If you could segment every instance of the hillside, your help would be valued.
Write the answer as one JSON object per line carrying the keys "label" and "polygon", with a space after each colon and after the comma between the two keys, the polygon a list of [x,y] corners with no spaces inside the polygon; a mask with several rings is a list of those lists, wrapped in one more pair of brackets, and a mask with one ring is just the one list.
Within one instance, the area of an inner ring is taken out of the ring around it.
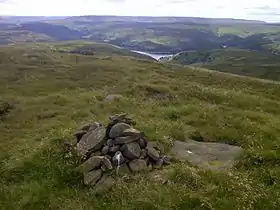
{"label": "hillside", "polygon": [[[169,54],[192,50],[205,50],[220,49],[224,46],[263,51],[279,51],[278,45],[279,45],[280,30],[277,26],[258,21],[253,21],[226,19],[191,18],[177,17],[129,17],[107,16],[81,16],[79,17],[63,17],[59,18],[51,17],[16,17],[2,18],[0,28],[0,33],[8,35],[6,36],[2,35],[0,39],[0,43],[16,43],[18,39],[9,39],[9,36],[19,36],[24,37],[20,32],[24,33],[28,32],[39,36],[44,35],[41,40],[44,41],[49,41],[46,37],[53,40],[63,41],[68,40],[85,40],[99,42],[105,42],[134,50],[150,52],[165,53]],[[2,24],[10,24],[8,28]],[[27,37],[26,41],[31,41]],[[39,42],[35,38],[34,42]]]}
{"label": "hillside", "polygon": [[278,55],[274,55],[270,53],[261,52],[244,50],[236,49],[232,49],[228,49],[218,50],[202,51],[194,52],[183,52],[176,55],[172,57],[162,59],[163,62],[169,62],[178,64],[199,66],[202,67],[219,71],[226,72],[234,74],[243,75],[273,80],[280,80],[280,60]]}
{"label": "hillside", "polygon": [[[139,60],[135,57],[116,55],[93,43],[74,42],[4,46],[0,48],[0,87],[1,91],[0,100],[0,161],[0,209],[92,209],[176,209],[277,209],[280,204],[279,194],[280,184],[280,137],[280,85],[276,83],[200,69],[160,63],[144,59]],[[212,141],[223,142],[242,146],[246,153],[241,162],[229,173],[217,173],[200,170],[187,164],[176,162],[162,170],[157,170],[150,173],[132,176],[124,180],[118,180],[111,191],[96,198],[89,189],[81,184],[80,179],[72,170],[76,165],[63,157],[63,141],[72,138],[72,134],[85,123],[92,121],[108,122],[108,116],[117,112],[126,112],[133,115],[138,123],[135,127],[144,132],[150,139],[162,142],[168,154],[171,139],[183,140],[187,137],[196,137],[196,129]],[[96,50],[94,55],[75,54],[69,51],[86,47],[90,44]],[[114,101],[104,101],[109,94],[122,94],[122,99]],[[166,185],[160,181],[167,174],[169,181]]]}

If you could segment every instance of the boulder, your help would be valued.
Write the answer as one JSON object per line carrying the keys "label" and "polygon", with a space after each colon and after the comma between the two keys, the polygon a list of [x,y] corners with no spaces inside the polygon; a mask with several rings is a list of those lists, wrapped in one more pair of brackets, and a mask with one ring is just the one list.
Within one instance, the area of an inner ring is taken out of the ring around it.
{"label": "boulder", "polygon": [[175,141],[172,149],[172,153],[177,160],[182,161],[187,161],[192,164],[204,169],[219,171],[227,170],[233,167],[235,163],[245,151],[241,147],[220,143],[213,143],[199,142],[190,140],[186,142]]}
{"label": "boulder", "polygon": [[127,144],[132,142],[137,141],[142,137],[143,137],[144,134],[142,133],[138,133],[140,134],[136,134],[132,136],[118,137],[116,139],[115,143],[118,144]]}
{"label": "boulder", "polygon": [[153,141],[149,141],[148,143],[147,141],[147,147],[151,147],[154,148],[159,151],[162,152],[164,151],[164,149],[163,145],[162,145],[157,142]]}
{"label": "boulder", "polygon": [[93,156],[95,157],[91,157],[77,168],[77,170],[81,172],[81,173],[85,173],[97,168],[100,167],[102,162],[103,158],[102,156]]}
{"label": "boulder", "polygon": [[142,150],[143,149],[147,147],[147,142],[145,138],[141,138],[138,143],[139,143],[139,144]]}
{"label": "boulder", "polygon": [[103,155],[106,155],[109,151],[109,146],[104,146],[101,151],[102,156]]}
{"label": "boulder", "polygon": [[140,159],[145,159],[147,156],[147,151],[144,149],[142,149],[141,152]]}
{"label": "boulder", "polygon": [[102,126],[100,123],[96,122],[95,122],[91,124],[88,130],[88,132],[90,132],[96,129],[97,129],[97,128]]}
{"label": "boulder", "polygon": [[102,174],[102,170],[100,169],[92,171],[91,171],[84,174],[84,184],[87,185],[95,185],[97,181],[101,178]]}
{"label": "boulder", "polygon": [[125,123],[118,123],[114,125],[111,129],[109,133],[109,137],[112,138],[114,138],[122,136],[122,135],[124,131],[125,130],[131,127],[129,126],[131,125],[129,125]]}
{"label": "boulder", "polygon": [[147,148],[146,148],[148,156],[155,161],[158,161],[160,156],[158,151],[154,148],[153,147],[147,146]]}
{"label": "boulder", "polygon": [[102,162],[101,160],[102,164],[103,165],[109,170],[112,170],[113,168],[111,162],[107,157],[103,157]]}
{"label": "boulder", "polygon": [[114,179],[110,176],[106,174],[105,173],[99,181],[98,181],[93,190],[94,190],[94,194],[100,195],[101,194],[107,191],[112,188],[112,187],[114,184]]}
{"label": "boulder", "polygon": [[80,141],[83,136],[84,135],[88,132],[87,131],[81,130],[79,131],[77,131],[74,135],[76,138],[78,143]]}
{"label": "boulder", "polygon": [[163,164],[168,165],[172,164],[171,163],[171,161],[170,157],[169,157],[165,155],[163,157],[162,155]]}
{"label": "boulder", "polygon": [[108,145],[106,146],[112,147],[114,145],[114,141],[112,139],[108,139],[106,144]]}
{"label": "boulder", "polygon": [[125,157],[131,160],[136,159],[138,159],[140,157],[141,153],[141,149],[138,143],[134,142],[127,144],[124,146],[123,153],[124,157]]}
{"label": "boulder", "polygon": [[92,131],[84,135],[83,136],[80,141],[77,145],[77,149],[78,155],[82,156],[88,153],[89,151],[94,152],[100,150],[100,148],[104,145],[106,141],[105,136],[106,129],[102,126],[103,127],[99,127]]}
{"label": "boulder", "polygon": [[147,164],[145,160],[140,159],[136,159],[132,161],[129,164],[130,169],[134,172],[138,172],[142,171],[147,170]]}
{"label": "boulder", "polygon": [[129,168],[125,162],[124,164],[120,165],[117,169],[116,174],[122,176],[129,174],[130,174],[130,172]]}
{"label": "boulder", "polygon": [[109,153],[114,153],[112,154],[116,153],[119,149],[120,151],[120,145],[116,145],[114,146],[109,148]]}
{"label": "boulder", "polygon": [[154,161],[153,168],[158,169],[160,169],[163,165],[164,162],[163,159],[159,158],[161,159],[158,159],[155,163]]}

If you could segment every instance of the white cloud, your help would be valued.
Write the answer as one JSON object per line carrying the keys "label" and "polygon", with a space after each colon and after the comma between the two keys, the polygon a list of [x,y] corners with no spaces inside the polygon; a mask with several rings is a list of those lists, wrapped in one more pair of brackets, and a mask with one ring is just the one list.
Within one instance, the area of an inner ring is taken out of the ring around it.
{"label": "white cloud", "polygon": [[53,16],[60,15],[64,16],[69,15],[119,15],[166,16],[189,16],[229,18],[235,18],[256,19],[274,21],[280,21],[280,9],[280,0],[213,0],[209,1],[205,0],[126,0],[0,0],[0,14],[5,15],[28,15]]}

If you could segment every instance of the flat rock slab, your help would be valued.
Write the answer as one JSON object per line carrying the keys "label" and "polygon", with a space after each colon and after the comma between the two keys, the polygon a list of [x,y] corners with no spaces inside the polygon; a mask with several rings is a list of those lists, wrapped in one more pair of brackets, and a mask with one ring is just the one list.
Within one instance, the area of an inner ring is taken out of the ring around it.
{"label": "flat rock slab", "polygon": [[78,155],[82,156],[86,154],[89,150],[90,151],[94,152],[99,150],[106,141],[105,136],[106,129],[102,126],[103,127],[99,127],[84,135],[83,136],[77,145],[77,149]]}
{"label": "flat rock slab", "polygon": [[180,161],[187,161],[192,164],[204,169],[218,171],[222,171],[227,170],[232,168],[237,160],[241,157],[244,151],[241,147],[220,143],[211,143],[199,142],[191,140],[185,142],[175,141],[172,150],[172,152],[175,158]]}

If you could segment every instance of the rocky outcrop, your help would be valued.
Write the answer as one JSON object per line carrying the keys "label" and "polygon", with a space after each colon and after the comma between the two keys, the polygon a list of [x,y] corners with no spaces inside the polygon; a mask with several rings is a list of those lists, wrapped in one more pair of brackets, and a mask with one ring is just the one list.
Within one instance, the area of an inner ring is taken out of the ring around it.
{"label": "rocky outcrop", "polygon": [[125,114],[109,116],[110,121],[106,127],[96,122],[91,124],[85,125],[74,134],[77,142],[75,146],[75,150],[82,163],[77,167],[77,171],[83,174],[84,178],[84,184],[93,187],[96,194],[101,193],[113,186],[114,181],[113,176],[122,176],[134,172],[140,172],[147,171],[151,169],[160,169],[165,164],[170,164],[170,158],[164,155],[155,142],[148,142],[147,138],[144,133],[139,131],[133,127],[136,123]]}

